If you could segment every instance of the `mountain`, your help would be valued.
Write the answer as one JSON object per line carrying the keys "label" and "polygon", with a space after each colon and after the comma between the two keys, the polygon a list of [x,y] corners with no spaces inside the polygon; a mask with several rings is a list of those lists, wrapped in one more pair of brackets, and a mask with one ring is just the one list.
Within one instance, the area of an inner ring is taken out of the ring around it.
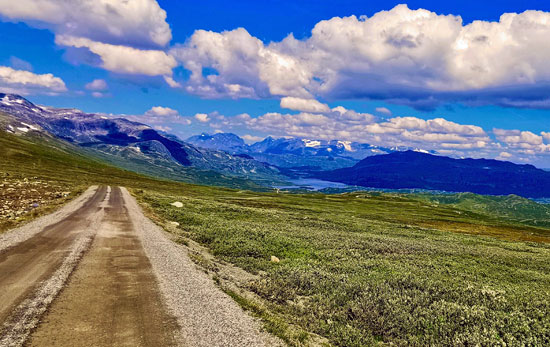
{"label": "mountain", "polygon": [[203,133],[199,135],[188,138],[187,142],[200,147],[225,151],[232,154],[245,154],[255,159],[281,168],[290,169],[294,168],[306,170],[326,170],[353,166],[360,160],[368,156],[390,153],[395,150],[361,143],[335,140],[331,141],[321,140],[313,140],[294,138],[278,138],[268,137],[261,141],[247,146],[244,141],[235,134],[227,133],[222,133],[211,135]]}
{"label": "mountain", "polygon": [[38,106],[19,96],[8,94],[0,94],[0,112],[4,114],[2,123],[4,130],[9,133],[22,135],[31,132],[45,132],[85,149],[91,154],[103,160],[123,168],[146,174],[173,179],[189,176],[189,168],[193,168],[195,173],[216,172],[223,175],[239,178],[249,179],[267,186],[277,182],[282,182],[286,179],[276,167],[242,156],[234,156],[222,151],[213,150],[196,147],[173,136],[161,133],[146,125],[121,118],[108,117],[104,115],[89,114],[73,109],[61,109]]}
{"label": "mountain", "polygon": [[447,157],[412,151],[406,151],[370,157],[364,159],[352,167],[316,173],[315,177],[326,180],[367,187],[395,189],[414,188],[455,192],[469,192],[488,195],[506,195],[513,194],[530,198],[539,198],[550,197],[550,173],[530,165],[518,165],[510,162],[482,159],[455,159]]}
{"label": "mountain", "polygon": [[212,135],[206,133],[202,133],[202,134],[190,137],[185,141],[196,146],[204,148],[224,151],[232,154],[247,153],[247,146],[244,140],[238,136],[234,134],[230,133],[219,133]]}

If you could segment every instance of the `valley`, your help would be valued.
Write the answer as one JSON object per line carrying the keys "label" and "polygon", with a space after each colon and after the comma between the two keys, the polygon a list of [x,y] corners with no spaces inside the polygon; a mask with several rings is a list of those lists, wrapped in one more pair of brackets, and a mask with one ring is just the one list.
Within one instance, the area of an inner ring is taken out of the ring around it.
{"label": "valley", "polygon": [[[124,243],[136,236],[143,247],[161,247],[156,251],[146,251],[154,274],[131,279],[115,271],[110,274],[128,281],[128,294],[137,283],[161,298],[156,303],[143,302],[145,308],[168,302],[168,308],[155,311],[156,322],[178,320],[178,327],[173,328],[196,345],[205,340],[212,346],[225,339],[260,341],[252,344],[304,346],[326,345],[343,346],[452,344],[518,344],[525,341],[538,345],[548,344],[550,298],[547,260],[550,250],[549,207],[518,196],[482,196],[468,193],[449,194],[361,191],[344,192],[335,187],[335,194],[274,191],[241,178],[212,174],[211,178],[231,188],[192,184],[154,177],[117,167],[96,152],[39,131],[29,131],[23,134],[0,132],[0,144],[7,154],[0,157],[0,164],[7,201],[14,201],[13,196],[21,196],[21,208],[36,201],[40,205],[11,220],[5,227],[32,228],[34,218],[52,211],[70,200],[69,205],[80,202],[79,194],[93,186],[126,187],[143,209],[146,216],[131,212],[132,224],[156,228],[149,219],[165,230],[153,233],[137,230],[130,239],[120,213],[104,219],[105,231],[118,225],[123,229],[104,234],[95,229],[68,234],[72,237],[94,236],[79,266],[66,279],[65,289],[39,321],[37,330],[28,340],[30,344],[41,345],[53,338],[66,342],[74,329],[83,340],[109,345],[114,340],[147,345],[148,336],[129,333],[140,329],[137,322],[120,317],[128,334],[121,338],[116,332],[88,336],[84,327],[101,325],[111,297],[92,293],[91,280],[111,289],[115,285],[108,276],[98,283],[89,275],[100,273],[109,259],[104,249],[126,249],[120,255],[142,260],[117,264],[117,271],[148,262],[144,258],[134,258],[140,249],[134,241],[124,247]],[[132,212],[137,207],[128,194],[112,193],[124,199],[103,200],[98,211],[112,212],[125,206]],[[91,316],[82,316],[76,299],[82,295],[98,299],[98,310]],[[198,272],[200,280],[192,281],[161,267],[166,250],[181,273]],[[219,314],[220,307],[215,304],[220,296],[231,309],[231,318]],[[69,246],[74,239],[69,238],[59,244]],[[52,261],[51,272],[62,258]],[[233,313],[244,322],[235,324]],[[118,300],[122,306],[126,296]]]}

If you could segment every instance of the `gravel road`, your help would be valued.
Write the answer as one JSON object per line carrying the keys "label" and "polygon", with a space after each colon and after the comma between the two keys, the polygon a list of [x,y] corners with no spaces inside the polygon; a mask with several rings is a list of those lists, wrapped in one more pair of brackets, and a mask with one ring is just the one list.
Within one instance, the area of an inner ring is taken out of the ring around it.
{"label": "gravel road", "polygon": [[185,249],[171,241],[162,230],[144,216],[138,204],[124,188],[92,187],[82,195],[54,213],[0,236],[0,346],[202,346],[268,346],[281,345],[280,341],[262,331],[260,323],[246,313],[189,259]]}

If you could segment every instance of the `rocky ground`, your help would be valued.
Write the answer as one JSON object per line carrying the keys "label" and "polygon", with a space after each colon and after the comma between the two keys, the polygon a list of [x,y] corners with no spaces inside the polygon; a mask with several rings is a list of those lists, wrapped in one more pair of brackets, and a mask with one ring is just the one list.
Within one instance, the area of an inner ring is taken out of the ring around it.
{"label": "rocky ground", "polygon": [[36,177],[14,177],[4,173],[0,173],[0,232],[13,227],[41,214],[49,211],[70,199],[75,192],[76,188],[71,186],[63,185],[58,182],[42,180]]}

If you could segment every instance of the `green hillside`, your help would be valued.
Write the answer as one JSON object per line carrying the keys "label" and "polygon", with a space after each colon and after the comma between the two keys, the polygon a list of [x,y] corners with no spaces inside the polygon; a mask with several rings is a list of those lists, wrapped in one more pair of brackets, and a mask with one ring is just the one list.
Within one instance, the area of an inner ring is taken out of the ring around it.
{"label": "green hillside", "polygon": [[[126,185],[144,206],[154,220],[172,232],[175,239],[187,248],[192,259],[206,270],[219,285],[241,305],[263,320],[267,329],[293,346],[312,345],[358,346],[381,345],[550,345],[550,231],[547,227],[546,207],[518,197],[488,197],[466,194],[440,196],[358,192],[339,194],[280,194],[197,185],[156,179],[119,169],[91,158],[83,151],[63,141],[40,135],[21,137],[0,132],[0,174],[10,185],[19,187],[13,193],[17,198],[25,182],[47,182],[53,193],[61,189],[76,193],[91,184]],[[22,222],[52,209],[39,207],[17,221]],[[56,206],[67,200],[62,197],[49,206]],[[171,206],[174,201],[182,202],[183,208]],[[216,184],[235,183],[221,178]]]}

